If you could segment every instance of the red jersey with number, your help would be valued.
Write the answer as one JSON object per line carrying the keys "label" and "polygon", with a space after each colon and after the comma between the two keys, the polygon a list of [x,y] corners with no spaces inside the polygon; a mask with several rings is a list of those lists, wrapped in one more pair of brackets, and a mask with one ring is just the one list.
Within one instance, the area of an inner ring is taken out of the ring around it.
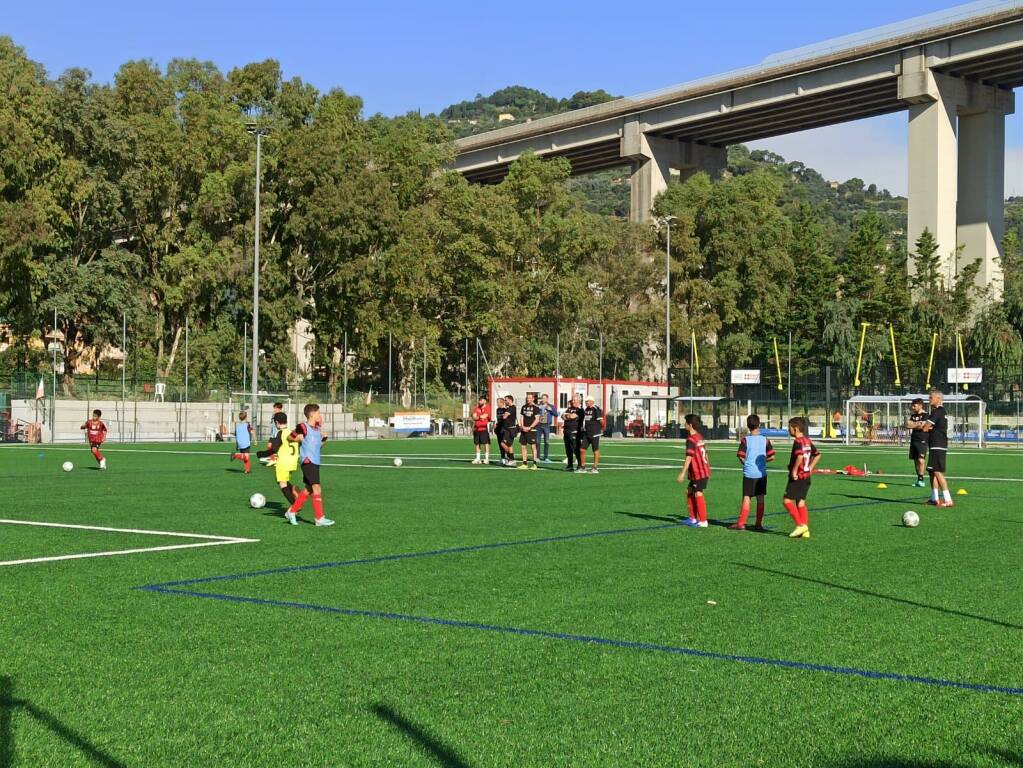
{"label": "red jersey with number", "polygon": [[107,428],[104,422],[100,420],[98,421],[89,419],[83,426],[86,431],[88,442],[94,445],[98,445],[104,443]]}
{"label": "red jersey with number", "polygon": [[474,426],[474,430],[477,432],[483,432],[488,431],[489,423],[491,419],[489,406],[475,408],[473,412]]}
{"label": "red jersey with number", "polygon": [[811,475],[810,467],[813,458],[819,455],[819,451],[807,435],[802,437],[794,438],[792,453],[790,458],[789,469],[790,475],[795,472],[798,480],[803,480],[808,479]]}
{"label": "red jersey with number", "polygon": [[705,441],[701,435],[697,434],[688,436],[686,443],[686,455],[690,460],[688,475],[689,479],[695,481],[709,479],[711,473],[711,469],[707,455]]}

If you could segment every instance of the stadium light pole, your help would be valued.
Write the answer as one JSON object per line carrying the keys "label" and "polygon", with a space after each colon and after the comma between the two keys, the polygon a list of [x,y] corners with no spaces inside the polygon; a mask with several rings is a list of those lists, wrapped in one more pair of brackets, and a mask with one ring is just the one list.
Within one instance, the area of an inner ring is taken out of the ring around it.
{"label": "stadium light pole", "polygon": [[255,200],[254,243],[253,281],[252,340],[251,390],[252,400],[250,406],[253,411],[253,422],[258,437],[260,411],[256,406],[256,400],[258,392],[259,358],[259,285],[260,254],[261,182],[261,139],[267,129],[255,124],[250,124],[245,128],[256,137]]}
{"label": "stadium light pole", "polygon": [[671,235],[671,223],[677,218],[671,214],[660,219],[667,226],[666,247],[666,303],[665,338],[666,342],[665,353],[665,372],[666,394],[669,399],[666,412],[666,423],[671,416],[670,369],[670,347],[671,335],[670,331],[671,311],[671,267],[670,263]]}

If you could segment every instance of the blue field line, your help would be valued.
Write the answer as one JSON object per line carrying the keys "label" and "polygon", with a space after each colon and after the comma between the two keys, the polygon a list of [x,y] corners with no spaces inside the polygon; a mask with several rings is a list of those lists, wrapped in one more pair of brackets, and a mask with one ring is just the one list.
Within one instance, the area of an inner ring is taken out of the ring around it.
{"label": "blue field line", "polygon": [[544,639],[567,641],[629,650],[659,652],[719,661],[725,661],[864,678],[951,688],[983,693],[996,693],[1023,697],[1023,688],[949,680],[930,677],[762,657],[737,655],[647,642],[622,640],[593,636],[496,625],[398,613],[333,607],[314,604],[174,589],[153,586],[142,588],[163,594],[183,596],[265,606],[306,610],[344,616],[399,621]]}
{"label": "blue field line", "polygon": [[392,554],[352,560],[319,563],[296,566],[287,566],[258,571],[175,581],[137,587],[142,590],[157,590],[165,588],[243,579],[264,576],[342,567],[372,564],[393,561],[464,553],[484,550],[551,543],[591,538],[655,531],[680,527],[676,522],[657,525],[588,532],[530,539],[479,544],[425,551]]}

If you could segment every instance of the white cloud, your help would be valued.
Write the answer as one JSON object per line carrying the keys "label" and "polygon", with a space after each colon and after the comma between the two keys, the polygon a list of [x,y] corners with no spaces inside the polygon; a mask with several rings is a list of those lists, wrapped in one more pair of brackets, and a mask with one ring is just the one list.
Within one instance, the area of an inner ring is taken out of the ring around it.
{"label": "white cloud", "polygon": [[[771,150],[790,160],[798,160],[817,170],[829,180],[843,181],[856,177],[890,190],[893,194],[906,195],[908,187],[907,127],[905,112],[887,116],[833,126],[754,142],[749,147]],[[1023,146],[1018,146],[1017,139],[1013,130],[1007,138],[1005,188],[1007,196],[1023,196]]]}

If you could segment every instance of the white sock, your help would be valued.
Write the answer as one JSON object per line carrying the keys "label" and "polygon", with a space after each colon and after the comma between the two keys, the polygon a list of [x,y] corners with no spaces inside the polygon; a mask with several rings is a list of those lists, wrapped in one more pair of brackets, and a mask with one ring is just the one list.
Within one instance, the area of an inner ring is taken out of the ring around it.
{"label": "white sock", "polygon": [[936,489],[932,489],[932,501],[936,501],[935,502],[939,500],[939,491]]}
{"label": "white sock", "polygon": [[951,503],[952,499],[950,491],[946,488],[943,492],[944,501],[947,503]]}

